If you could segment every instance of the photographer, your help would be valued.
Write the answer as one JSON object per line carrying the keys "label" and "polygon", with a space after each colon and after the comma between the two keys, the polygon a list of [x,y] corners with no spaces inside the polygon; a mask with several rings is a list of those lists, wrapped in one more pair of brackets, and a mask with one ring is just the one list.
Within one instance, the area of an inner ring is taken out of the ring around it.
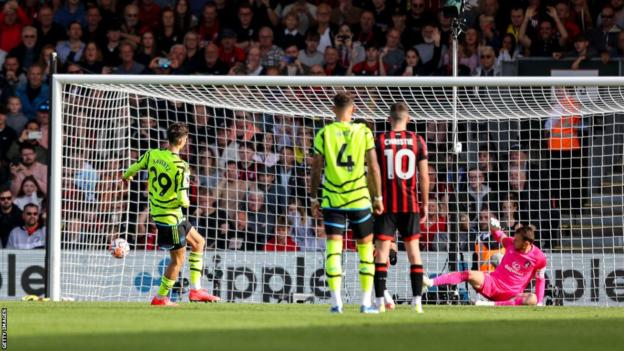
{"label": "photographer", "polygon": [[186,50],[184,46],[180,44],[177,44],[172,46],[168,56],[164,57],[156,57],[151,61],[149,65],[149,69],[155,74],[175,75],[182,74],[188,74],[188,70],[185,66]]}
{"label": "photographer", "polygon": [[13,142],[6,155],[7,159],[11,161],[19,160],[20,154],[20,149],[24,146],[29,146],[35,150],[37,161],[46,164],[48,160],[47,155],[47,150],[40,144],[40,140],[43,136],[43,135],[40,129],[40,124],[36,120],[28,121],[17,140]]}
{"label": "photographer", "polygon": [[353,33],[348,25],[345,24],[340,26],[337,34],[334,39],[335,47],[338,52],[338,64],[347,69],[351,64],[355,64],[364,61],[366,54],[364,48],[361,43],[357,41],[353,42]]}
{"label": "photographer", "polygon": [[11,180],[11,190],[14,195],[18,194],[23,181],[27,177],[32,176],[36,180],[40,187],[40,190],[45,194],[47,190],[47,166],[41,163],[36,160],[36,152],[35,148],[29,145],[24,145],[20,147],[21,162],[13,162],[10,166]]}
{"label": "photographer", "polygon": [[306,73],[303,65],[298,58],[299,52],[298,48],[296,44],[292,44],[285,49],[285,55],[282,59],[280,63],[280,74],[283,75],[293,76],[300,75],[305,75]]}

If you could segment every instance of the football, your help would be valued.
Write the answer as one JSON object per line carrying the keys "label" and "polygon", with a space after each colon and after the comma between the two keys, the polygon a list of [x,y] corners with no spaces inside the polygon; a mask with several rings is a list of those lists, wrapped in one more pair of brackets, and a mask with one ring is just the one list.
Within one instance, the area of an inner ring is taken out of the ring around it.
{"label": "football", "polygon": [[127,256],[130,250],[130,246],[126,240],[121,238],[118,238],[113,240],[110,246],[110,252],[113,257],[118,258],[123,258]]}

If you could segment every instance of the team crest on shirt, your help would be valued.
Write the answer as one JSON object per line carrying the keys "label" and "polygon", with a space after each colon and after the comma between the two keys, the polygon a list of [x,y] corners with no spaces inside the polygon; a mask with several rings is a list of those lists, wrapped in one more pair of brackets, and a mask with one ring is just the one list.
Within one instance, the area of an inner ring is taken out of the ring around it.
{"label": "team crest on shirt", "polygon": [[531,262],[527,260],[525,264],[524,263],[524,268],[529,268],[531,266]]}

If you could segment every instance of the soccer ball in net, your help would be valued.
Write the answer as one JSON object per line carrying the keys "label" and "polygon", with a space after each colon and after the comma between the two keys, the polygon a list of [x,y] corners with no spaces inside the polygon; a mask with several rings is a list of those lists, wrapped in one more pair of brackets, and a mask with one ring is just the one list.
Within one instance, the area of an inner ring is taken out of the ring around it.
{"label": "soccer ball in net", "polygon": [[123,258],[127,256],[130,250],[130,246],[126,240],[121,238],[116,238],[118,239],[113,240],[109,249],[112,256],[116,258]]}

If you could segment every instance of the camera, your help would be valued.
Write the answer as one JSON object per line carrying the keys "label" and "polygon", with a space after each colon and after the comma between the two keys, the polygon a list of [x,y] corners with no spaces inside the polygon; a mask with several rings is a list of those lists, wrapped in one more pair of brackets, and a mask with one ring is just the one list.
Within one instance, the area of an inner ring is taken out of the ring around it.
{"label": "camera", "polygon": [[167,58],[159,58],[157,62],[159,67],[165,69],[170,68],[171,66],[171,61]]}
{"label": "camera", "polygon": [[351,38],[351,36],[347,35],[337,35],[336,39],[339,40],[344,41]]}
{"label": "camera", "polygon": [[28,131],[27,139],[30,140],[37,140],[42,138],[42,132],[38,131],[30,131],[29,133]]}
{"label": "camera", "polygon": [[284,56],[282,60],[288,64],[292,64],[296,61],[296,57],[286,56]]}

